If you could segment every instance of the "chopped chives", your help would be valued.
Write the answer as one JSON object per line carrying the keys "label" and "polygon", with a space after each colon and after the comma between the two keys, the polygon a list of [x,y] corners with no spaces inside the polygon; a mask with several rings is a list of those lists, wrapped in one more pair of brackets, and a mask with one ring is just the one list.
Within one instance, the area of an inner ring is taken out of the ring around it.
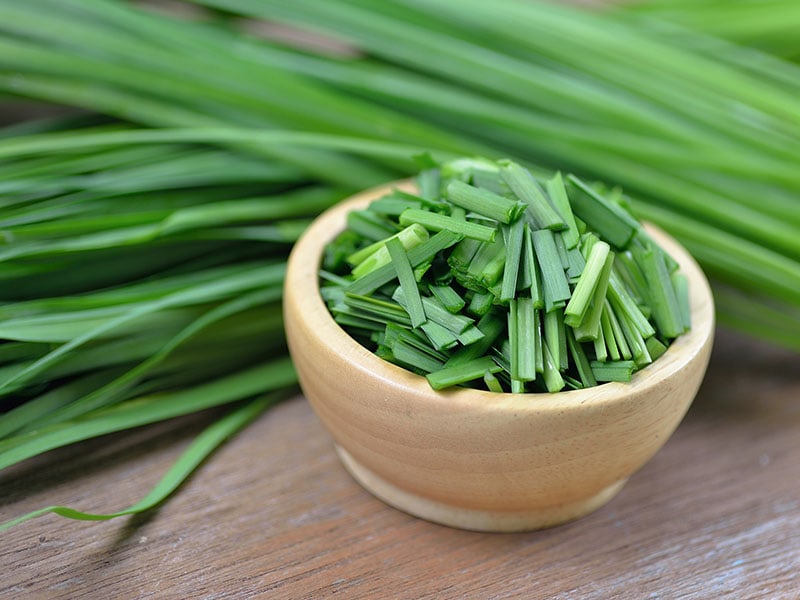
{"label": "chopped chives", "polygon": [[506,243],[504,267],[502,284],[500,296],[500,301],[507,302],[514,298],[516,294],[520,263],[523,247],[524,223],[520,220],[509,227],[503,229],[508,232]]}
{"label": "chopped chives", "polygon": [[420,197],[430,201],[435,201],[438,199],[441,179],[440,170],[437,168],[430,168],[421,171],[417,176],[416,180],[419,190]]}
{"label": "chopped chives", "polygon": [[621,280],[638,305],[644,303],[649,304],[649,295],[647,289],[647,284],[637,262],[630,251],[627,251],[617,254],[614,271],[616,278]]}
{"label": "chopped chives", "polygon": [[514,201],[485,189],[478,188],[461,181],[456,180],[447,185],[446,196],[455,205],[497,221],[506,224],[516,221],[526,208],[524,203]]}
{"label": "chopped chives", "polygon": [[556,232],[554,235],[554,239],[555,245],[563,268],[566,272],[569,268],[569,263],[568,252],[563,240],[561,233],[563,232]]}
{"label": "chopped chives", "polygon": [[[466,316],[453,314],[446,310],[438,301],[433,298],[421,295],[420,299],[427,319],[442,326],[457,335],[463,332],[473,324],[474,320]],[[398,287],[392,297],[401,307],[407,307],[409,299],[403,287]]]}
{"label": "chopped chives", "polygon": [[586,261],[579,249],[577,247],[567,250],[567,258],[568,264],[567,271],[567,275],[571,283],[579,278],[586,265]]}
{"label": "chopped chives", "polygon": [[366,319],[343,312],[332,311],[334,314],[334,319],[340,326],[373,331],[384,331],[385,326],[388,322],[384,320]]}
{"label": "chopped chives", "polygon": [[669,272],[673,273],[678,270],[679,265],[675,259],[661,249],[660,247],[644,228],[640,228],[637,232],[634,239],[636,243],[642,247],[648,247],[662,253],[666,265]]}
{"label": "chopped chives", "polygon": [[601,362],[605,362],[608,358],[608,354],[605,341],[604,331],[601,325],[598,331],[599,332],[597,338],[593,340],[593,344],[595,353],[595,359]]}
{"label": "chopped chives", "polygon": [[581,324],[588,310],[595,291],[600,281],[601,275],[605,273],[607,281],[608,271],[604,268],[610,251],[610,246],[604,242],[600,241],[593,245],[589,253],[586,265],[578,281],[564,312],[564,322],[575,329]]}
{"label": "chopped chives", "polygon": [[502,393],[504,392],[502,385],[496,376],[492,372],[487,370],[484,374],[484,382],[489,392]]}
{"label": "chopped chives", "polygon": [[570,329],[567,329],[567,344],[576,367],[581,382],[584,387],[591,387],[597,385],[597,382],[582,346],[575,338]]}
{"label": "chopped chives", "polygon": [[609,252],[606,257],[599,279],[597,286],[594,291],[591,305],[581,324],[575,328],[576,339],[580,341],[596,340],[601,333],[601,328],[600,321],[604,306],[604,301],[607,296],[610,277],[615,258],[615,253]]}
{"label": "chopped chives", "polygon": [[471,326],[462,332],[456,335],[459,342],[464,346],[468,346],[475,343],[484,337],[483,332],[475,326]]}
{"label": "chopped chives", "polygon": [[544,340],[547,344],[554,359],[561,371],[567,370],[568,366],[567,346],[563,313],[560,311],[553,311],[544,315]]}
{"label": "chopped chives", "polygon": [[670,276],[677,301],[684,329],[687,330],[691,327],[691,315],[689,297],[689,292],[688,279],[682,273],[675,271]]}
{"label": "chopped chives", "polygon": [[574,213],[602,238],[619,249],[625,249],[633,238],[640,227],[639,223],[618,205],[607,200],[579,179],[573,175],[569,175],[567,179],[569,184],[568,194]]}
{"label": "chopped chives", "polygon": [[491,293],[487,292],[481,293],[475,292],[471,299],[467,311],[471,314],[479,317],[488,314],[493,305],[494,297]]}
{"label": "chopped chives", "polygon": [[614,340],[621,358],[627,360],[632,359],[632,354],[622,330],[618,319],[608,299],[606,299],[604,309],[604,311],[608,316],[609,321]]}
{"label": "chopped chives", "polygon": [[405,342],[400,339],[391,346],[391,353],[396,360],[409,366],[414,367],[426,372],[430,372],[439,370],[443,368],[443,363]]}
{"label": "chopped chives", "polygon": [[[516,300],[516,331],[513,335],[516,339],[517,367],[515,376],[513,372],[513,354],[512,357],[512,377],[522,381],[531,381],[536,379],[536,337],[538,333],[536,313],[531,298],[521,297]],[[513,334],[509,326],[509,336]],[[514,342],[512,342],[512,352],[514,352]]]}
{"label": "chopped chives", "polygon": [[437,231],[447,230],[469,238],[487,242],[493,242],[497,231],[493,228],[429,211],[416,209],[408,209],[400,215],[400,225],[407,226],[416,222],[429,230]]}
{"label": "chopped chives", "polygon": [[548,347],[544,344],[543,348],[544,356],[544,364],[543,377],[547,391],[552,393],[562,390],[565,384],[558,367]]}
{"label": "chopped chives", "polygon": [[366,240],[376,241],[381,240],[396,233],[397,228],[392,226],[389,221],[382,218],[376,214],[367,210],[350,212],[347,217],[347,225],[349,230],[363,236]]}
{"label": "chopped chives", "polygon": [[535,350],[536,372],[539,373],[543,373],[544,369],[544,352],[543,354],[544,338],[541,324],[541,320],[539,317],[541,310],[537,309],[534,313],[534,322],[531,328],[534,339]]}
{"label": "chopped chives", "polygon": [[527,205],[527,210],[530,214],[536,227],[557,230],[563,229],[567,226],[552,207],[546,198],[543,190],[527,169],[510,161],[500,161],[501,166],[500,171],[502,177],[517,198]]}
{"label": "chopped chives", "polygon": [[397,303],[372,297],[355,295],[350,293],[346,293],[344,299],[344,305],[353,310],[357,311],[356,316],[360,313],[366,317],[369,315],[394,321],[401,324],[410,325],[411,322],[405,309]]}
{"label": "chopped chives", "polygon": [[[422,244],[412,249],[408,254],[409,261],[415,267],[424,262],[432,260],[436,254],[458,242],[463,238],[459,235],[449,231],[441,231]],[[391,265],[385,265],[349,285],[347,291],[354,294],[363,295],[373,292],[396,277],[396,273]]]}
{"label": "chopped chives", "polygon": [[554,208],[568,228],[561,232],[565,245],[568,250],[576,248],[580,239],[580,235],[564,184],[560,171],[555,176],[546,182],[546,190]]}
{"label": "chopped chives", "polygon": [[490,171],[482,169],[473,169],[472,176],[472,184],[479,188],[485,189],[501,196],[506,196],[510,194],[510,190],[507,185],[502,179],[498,171]]}
{"label": "chopped chives", "polygon": [[405,250],[399,239],[390,237],[385,246],[391,258],[391,262],[395,269],[398,276],[399,284],[405,298],[405,307],[410,318],[412,327],[420,327],[427,319],[412,268]]}
{"label": "chopped chives", "polygon": [[535,267],[535,259],[533,251],[533,247],[530,236],[530,232],[527,224],[523,224],[523,233],[521,255],[518,270],[517,291],[529,290],[534,282]]}
{"label": "chopped chives", "polygon": [[[401,242],[403,247],[408,250],[419,245],[425,241],[430,237],[427,231],[420,225],[414,224],[387,238],[376,242],[348,256],[346,260],[350,265],[354,266],[353,274],[356,278],[366,273],[359,272],[358,267],[368,259],[372,257],[385,247],[386,242],[390,239],[397,239]],[[368,270],[371,270],[389,262],[387,257]]]}
{"label": "chopped chives", "polygon": [[[602,338],[608,353],[612,360],[620,360],[621,358],[609,317],[609,311],[606,307],[607,303],[604,302],[601,317],[601,324]],[[606,359],[601,359],[598,355],[598,360],[604,360]]]}
{"label": "chopped chives", "polygon": [[521,279],[524,285],[518,289],[525,290],[530,289],[530,295],[534,303],[534,307],[538,309],[544,308],[544,301],[542,292],[541,279],[535,257],[531,232],[528,225],[525,223],[523,237],[523,250],[521,270]]}
{"label": "chopped chives", "polygon": [[532,232],[532,240],[536,255],[537,262],[542,278],[542,285],[545,308],[547,312],[564,305],[571,295],[566,277],[555,245],[553,233],[548,228]]}
{"label": "chopped chives", "polygon": [[469,265],[466,272],[467,282],[476,289],[489,288],[498,282],[502,276],[506,259],[506,247],[501,235],[494,242],[484,242],[475,255]]}
{"label": "chopped chives", "polygon": [[430,373],[426,376],[432,388],[438,390],[481,378],[487,373],[496,373],[502,370],[491,357],[482,357],[457,366],[447,367]]}
{"label": "chopped chives", "polygon": [[466,211],[460,207],[453,207],[450,215],[451,217],[460,221],[466,221],[467,215]]}
{"label": "chopped chives", "polygon": [[347,286],[350,282],[345,278],[330,272],[321,269],[319,273],[321,279],[337,286]]}
{"label": "chopped chives", "polygon": [[652,336],[645,341],[647,350],[653,361],[657,359],[666,352],[667,348],[660,340],[654,336]]}
{"label": "chopped chives", "polygon": [[626,317],[625,315],[620,315],[618,319],[621,329],[630,349],[634,361],[639,368],[651,362],[652,361],[647,351],[645,342],[640,333]]}
{"label": "chopped chives", "polygon": [[369,210],[379,215],[394,217],[398,216],[405,210],[410,208],[417,209],[421,209],[423,205],[420,201],[409,200],[401,198],[395,198],[388,196],[372,202],[369,206]]}
{"label": "chopped chives", "polygon": [[431,292],[448,311],[455,314],[459,313],[465,307],[465,301],[453,288],[448,285],[431,285],[429,288]]}
{"label": "chopped chives", "polygon": [[590,364],[592,373],[598,382],[630,382],[632,373],[636,367],[634,361],[625,360],[627,361],[604,362],[592,361]]}
{"label": "chopped chives", "polygon": [[457,335],[440,324],[430,320],[423,324],[420,328],[430,342],[433,346],[435,350],[439,351],[451,349],[457,347],[459,343]]}
{"label": "chopped chives", "polygon": [[505,329],[505,323],[497,316],[490,314],[485,316],[477,323],[476,327],[484,334],[483,337],[474,343],[459,349],[447,360],[446,366],[452,366],[477,358],[486,354],[491,348],[500,335]]}
{"label": "chopped chives", "polygon": [[510,368],[509,372],[512,380],[519,380],[520,364],[519,360],[520,356],[519,347],[520,343],[519,336],[519,325],[518,300],[513,300],[509,303],[508,322],[508,338],[510,349]]}
{"label": "chopped chives", "polygon": [[608,298],[614,306],[614,308],[627,316],[645,339],[655,333],[655,330],[648,320],[642,313],[635,301],[632,298],[621,281],[612,269],[609,280]]}
{"label": "chopped chives", "polygon": [[654,318],[661,332],[668,337],[676,337],[684,331],[684,322],[666,264],[662,253],[653,249],[647,249],[642,254],[641,258],[644,275],[649,287]]}
{"label": "chopped chives", "polygon": [[[394,232],[375,241],[348,230],[337,237],[326,252],[320,277],[320,292],[335,320],[381,357],[419,374],[426,374],[436,390],[452,385],[467,385],[497,392],[523,393],[588,388],[604,381],[629,380],[632,372],[662,355],[677,330],[683,332],[688,314],[688,284],[683,275],[671,269],[663,253],[630,216],[618,218],[625,208],[570,176],[567,188],[559,175],[546,182],[547,193],[528,171],[513,163],[466,159],[454,161],[425,176],[428,188],[421,196],[395,191],[359,212],[358,223],[387,223]],[[676,328],[664,328],[664,313],[676,319]],[[616,253],[611,249],[623,243],[630,246]]]}
{"label": "chopped chives", "polygon": [[424,334],[414,329],[408,329],[392,323],[387,323],[384,330],[383,343],[390,347],[397,341],[401,341],[416,348],[421,351],[442,362],[447,361],[447,355],[437,350],[431,346]]}
{"label": "chopped chives", "polygon": [[469,265],[483,243],[477,240],[469,238],[465,238],[457,244],[447,259],[448,264],[456,271],[466,271]]}

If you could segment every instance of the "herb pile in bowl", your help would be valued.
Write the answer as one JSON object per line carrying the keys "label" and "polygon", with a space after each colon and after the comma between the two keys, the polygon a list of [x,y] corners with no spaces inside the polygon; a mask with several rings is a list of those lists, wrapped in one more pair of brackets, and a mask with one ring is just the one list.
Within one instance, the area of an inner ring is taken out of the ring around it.
{"label": "herb pile in bowl", "polygon": [[320,275],[321,292],[333,317],[349,334],[380,357],[426,377],[435,390],[463,384],[496,392],[550,392],[585,388],[612,381],[630,381],[633,373],[657,359],[690,326],[688,283],[675,262],[628,211],[620,194],[607,194],[571,175],[541,179],[511,160],[461,159],[422,171],[417,178],[417,194],[398,189],[347,215],[347,227],[327,248]]}

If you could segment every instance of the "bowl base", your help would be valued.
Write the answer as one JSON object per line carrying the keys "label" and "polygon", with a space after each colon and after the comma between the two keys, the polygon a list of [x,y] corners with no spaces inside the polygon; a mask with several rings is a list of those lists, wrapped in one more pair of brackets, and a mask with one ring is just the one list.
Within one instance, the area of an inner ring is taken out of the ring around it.
{"label": "bowl base", "polygon": [[379,499],[388,504],[411,515],[439,524],[461,529],[485,532],[517,532],[530,531],[555,526],[585,516],[609,502],[622,488],[627,481],[627,478],[617,481],[594,495],[570,503],[549,507],[513,512],[479,510],[456,507],[420,496],[401,489],[390,483],[356,461],[346,450],[336,444],[336,450],[345,468],[360,485]]}

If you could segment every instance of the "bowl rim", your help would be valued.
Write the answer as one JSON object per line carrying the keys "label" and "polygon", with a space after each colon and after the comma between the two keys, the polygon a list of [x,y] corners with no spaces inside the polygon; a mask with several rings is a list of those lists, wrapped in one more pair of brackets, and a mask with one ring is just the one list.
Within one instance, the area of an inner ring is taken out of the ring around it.
{"label": "bowl rim", "polygon": [[431,388],[425,378],[379,357],[355,340],[333,319],[320,293],[319,270],[326,245],[344,230],[347,212],[361,208],[394,189],[412,192],[417,188],[411,179],[394,181],[371,188],[344,199],[320,214],[297,241],[290,255],[287,268],[285,302],[296,303],[297,312],[305,322],[305,329],[330,352],[347,356],[351,366],[371,377],[384,380],[407,391],[408,396],[467,408],[479,406],[485,410],[510,410],[514,412],[563,411],[583,406],[588,402],[597,407],[639,396],[661,384],[691,363],[712,340],[714,329],[714,304],[710,287],[702,270],[686,249],[670,236],[650,223],[644,223],[648,232],[677,262],[689,281],[692,328],[674,340],[662,356],[633,374],[631,382],[607,382],[591,388],[576,390],[564,390],[555,393],[541,392],[518,394],[508,392],[500,393],[470,388],[456,387],[438,391]]}

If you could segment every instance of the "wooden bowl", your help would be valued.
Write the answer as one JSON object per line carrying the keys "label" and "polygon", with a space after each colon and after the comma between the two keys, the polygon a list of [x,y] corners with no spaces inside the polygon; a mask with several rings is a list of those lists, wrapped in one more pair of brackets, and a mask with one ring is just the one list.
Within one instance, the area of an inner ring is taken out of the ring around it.
{"label": "wooden bowl", "polygon": [[390,505],[427,520],[459,528],[484,531],[523,531],[551,526],[583,516],[605,504],[619,492],[628,478],[656,453],[676,428],[695,396],[706,369],[713,339],[714,317],[712,294],[701,270],[684,248],[657,228],[647,227],[652,236],[678,261],[690,284],[692,330],[676,339],[662,357],[635,374],[630,383],[608,383],[589,389],[546,394],[501,394],[462,388],[437,393],[423,378],[379,358],[351,338],[331,317],[319,293],[318,272],[324,248],[345,226],[346,215],[395,188],[414,189],[409,182],[396,182],[358,194],[323,213],[297,242],[289,260],[284,293],[285,323],[289,346],[304,394],[334,439],[342,464],[362,486]]}

